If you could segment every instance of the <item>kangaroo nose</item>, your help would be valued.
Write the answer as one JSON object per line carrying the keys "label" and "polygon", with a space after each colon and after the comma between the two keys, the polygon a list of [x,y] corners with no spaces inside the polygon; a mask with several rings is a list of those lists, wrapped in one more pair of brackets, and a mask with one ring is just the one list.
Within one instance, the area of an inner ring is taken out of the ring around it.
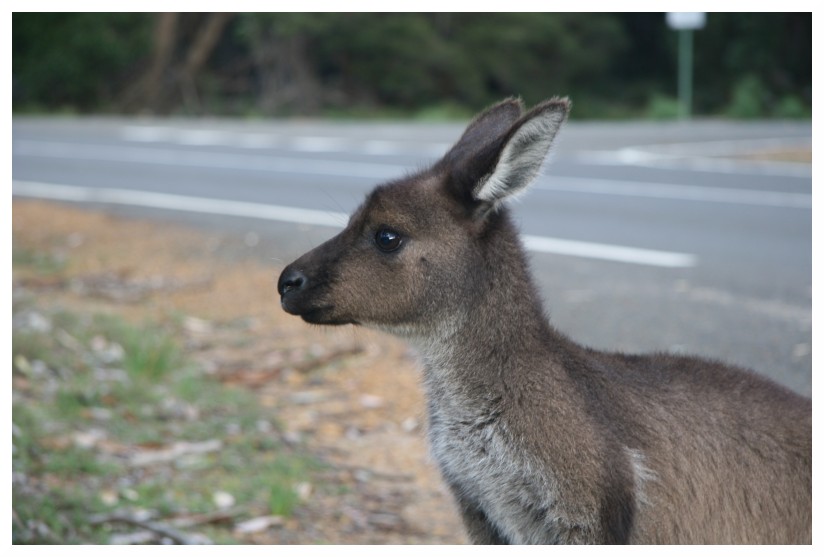
{"label": "kangaroo nose", "polygon": [[279,278],[278,285],[278,292],[282,297],[291,291],[299,291],[307,284],[307,277],[300,271],[296,269],[292,269],[286,268]]}

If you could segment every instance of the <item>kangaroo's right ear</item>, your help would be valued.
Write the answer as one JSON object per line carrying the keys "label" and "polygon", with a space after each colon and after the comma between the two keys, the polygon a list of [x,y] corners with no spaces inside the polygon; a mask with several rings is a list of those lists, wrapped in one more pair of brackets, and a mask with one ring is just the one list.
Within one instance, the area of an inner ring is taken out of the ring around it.
{"label": "kangaroo's right ear", "polygon": [[448,186],[455,195],[477,215],[483,215],[506,199],[512,197],[525,190],[536,177],[557,133],[568,116],[570,104],[567,99],[553,98],[538,105],[524,115],[520,114],[520,101],[509,100],[494,106],[481,114],[471,123],[461,138],[437,165],[448,173]]}
{"label": "kangaroo's right ear", "polygon": [[476,116],[470,123],[460,138],[437,164],[436,168],[445,170],[451,177],[450,184],[461,199],[467,191],[466,185],[477,183],[494,164],[501,149],[501,142],[513,125],[521,116],[524,106],[519,98],[508,98],[488,108]]}

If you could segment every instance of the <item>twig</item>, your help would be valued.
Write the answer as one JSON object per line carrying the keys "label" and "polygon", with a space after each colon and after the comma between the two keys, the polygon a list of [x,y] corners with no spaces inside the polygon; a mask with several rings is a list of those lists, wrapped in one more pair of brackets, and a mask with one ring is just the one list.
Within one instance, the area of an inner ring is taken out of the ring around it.
{"label": "twig", "polygon": [[347,471],[359,478],[365,481],[369,479],[402,482],[410,482],[415,480],[415,476],[411,474],[399,474],[377,470],[360,466],[341,464],[335,464],[336,469]]}
{"label": "twig", "polygon": [[176,518],[171,521],[176,527],[188,527],[232,521],[236,517],[244,512],[244,509],[237,507],[198,515],[184,516]]}
{"label": "twig", "polygon": [[130,457],[130,465],[137,467],[147,466],[167,462],[174,461],[186,455],[193,454],[205,454],[221,450],[224,444],[218,438],[201,442],[178,442],[164,449],[141,452]]}
{"label": "twig", "polygon": [[291,368],[301,373],[306,373],[325,366],[331,363],[349,356],[357,355],[365,351],[361,345],[351,346],[331,351],[330,353],[302,362],[288,364],[283,366],[285,368]]}
{"label": "twig", "polygon": [[129,513],[121,512],[117,512],[107,515],[98,515],[90,517],[90,523],[94,525],[111,522],[122,523],[141,528],[163,537],[167,538],[180,545],[201,545],[214,543],[209,538],[202,534],[188,534],[170,526],[157,522],[146,520],[142,520]]}

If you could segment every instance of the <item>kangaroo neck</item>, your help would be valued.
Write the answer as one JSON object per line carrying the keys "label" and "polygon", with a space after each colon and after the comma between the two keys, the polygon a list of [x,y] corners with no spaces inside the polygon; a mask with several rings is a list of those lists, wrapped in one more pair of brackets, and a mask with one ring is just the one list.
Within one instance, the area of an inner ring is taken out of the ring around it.
{"label": "kangaroo neck", "polygon": [[563,340],[553,329],[544,315],[540,298],[532,282],[525,255],[513,227],[506,218],[495,238],[490,239],[476,283],[473,298],[460,305],[460,310],[453,313],[421,337],[413,340],[423,358],[427,375],[449,375],[460,381],[481,383],[489,385],[513,378],[519,371],[519,362],[524,355],[545,352],[551,357],[548,347]]}

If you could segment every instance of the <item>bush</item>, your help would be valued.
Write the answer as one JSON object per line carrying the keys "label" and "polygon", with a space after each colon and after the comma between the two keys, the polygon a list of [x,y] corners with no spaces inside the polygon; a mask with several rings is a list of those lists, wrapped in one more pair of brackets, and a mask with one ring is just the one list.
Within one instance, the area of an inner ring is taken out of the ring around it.
{"label": "bush", "polygon": [[655,93],[648,102],[645,114],[647,118],[655,120],[664,120],[677,119],[680,115],[681,106],[679,101],[675,98]]}
{"label": "bush", "polygon": [[782,98],[774,109],[773,114],[776,118],[793,119],[802,119],[811,117],[810,113],[799,98],[793,95],[789,95]]}
{"label": "bush", "polygon": [[102,104],[110,104],[116,96],[129,70],[143,56],[149,54],[151,21],[151,14],[111,13],[14,13],[12,21],[13,29],[13,49],[12,72],[13,108],[17,110],[41,107],[68,109],[100,109]]}
{"label": "bush", "polygon": [[747,119],[763,117],[765,114],[766,97],[768,93],[758,76],[748,75],[739,80],[734,87],[731,100],[726,109],[726,114],[731,117]]}

